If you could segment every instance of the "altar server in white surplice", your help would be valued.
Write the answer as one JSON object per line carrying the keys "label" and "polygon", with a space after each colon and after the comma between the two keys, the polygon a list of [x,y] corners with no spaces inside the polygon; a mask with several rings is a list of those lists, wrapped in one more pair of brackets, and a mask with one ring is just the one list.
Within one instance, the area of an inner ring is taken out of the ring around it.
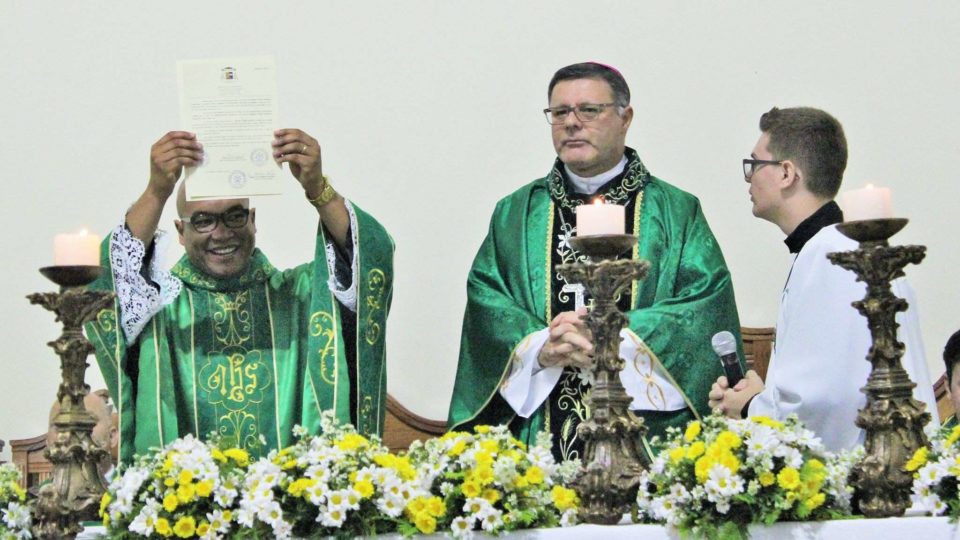
{"label": "altar server in white surplice", "polygon": [[[774,349],[765,382],[752,370],[732,389],[721,376],[711,388],[709,405],[730,417],[767,416],[781,420],[793,413],[821,438],[826,447],[833,451],[850,448],[863,441],[863,431],[854,424],[857,412],[866,402],[862,392],[871,368],[865,357],[872,343],[866,320],[850,303],[865,297],[865,284],[857,281],[854,273],[832,264],[826,257],[827,253],[857,249],[857,243],[840,234],[835,225],[843,221],[842,211],[833,200],[839,190],[847,159],[847,145],[840,122],[824,111],[810,108],[773,109],[760,118],[760,137],[750,158],[743,160],[745,180],[749,183],[753,215],[778,225],[787,236],[785,242],[794,258],[781,298]],[[897,314],[898,339],[906,345],[902,363],[916,386],[913,396],[926,403],[934,422],[939,422],[920,333],[915,296],[907,281],[901,277],[892,283],[893,293],[909,302],[909,310]]]}

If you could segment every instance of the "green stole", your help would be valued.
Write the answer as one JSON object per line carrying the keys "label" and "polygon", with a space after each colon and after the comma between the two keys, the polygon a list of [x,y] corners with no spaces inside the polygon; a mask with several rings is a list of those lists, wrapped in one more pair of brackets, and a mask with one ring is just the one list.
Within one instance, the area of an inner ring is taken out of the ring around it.
{"label": "green stole", "polygon": [[[632,284],[628,327],[650,347],[686,398],[687,408],[676,411],[638,411],[649,429],[648,435],[662,435],[668,426],[682,426],[690,420],[709,413],[706,397],[713,382],[724,373],[709,343],[713,333],[727,329],[739,337],[739,323],[730,276],[719,247],[708,226],[696,198],[650,175],[630,148],[627,159],[640,165],[628,169],[622,185],[643,184],[628,195],[637,199],[634,205],[634,232],[641,237],[633,255],[652,262],[647,278]],[[514,350],[524,337],[547,326],[554,313],[550,303],[557,293],[552,290],[553,240],[556,176],[562,164],[557,161],[551,174],[524,187],[498,202],[489,229],[470,270],[458,370],[448,417],[450,429],[464,429],[479,424],[509,424],[519,440],[532,441],[536,433],[546,428],[548,403],[527,419],[517,418],[511,407],[499,396],[498,388],[509,374]]]}
{"label": "green stole", "polygon": [[[180,295],[152,318],[134,343],[127,343],[117,318],[119,305],[103,310],[87,328],[104,378],[119,410],[121,439],[120,456],[122,463],[189,433],[204,438],[212,434],[257,456],[293,444],[292,427],[302,424],[311,434],[320,432],[320,411],[333,409],[341,422],[351,422],[350,392],[357,392],[355,417],[361,434],[381,434],[386,401],[385,324],[392,296],[392,241],[379,222],[355,207],[357,220],[357,250],[360,268],[357,285],[356,358],[347,358],[344,349],[340,306],[327,286],[329,275],[323,226],[318,227],[313,261],[285,271],[277,271],[257,248],[245,273],[230,279],[215,279],[200,272],[184,256],[170,272],[184,283]],[[115,291],[111,271],[91,286]],[[104,241],[102,265],[110,267],[109,238]],[[356,380],[350,381],[348,362],[355,366]]]}

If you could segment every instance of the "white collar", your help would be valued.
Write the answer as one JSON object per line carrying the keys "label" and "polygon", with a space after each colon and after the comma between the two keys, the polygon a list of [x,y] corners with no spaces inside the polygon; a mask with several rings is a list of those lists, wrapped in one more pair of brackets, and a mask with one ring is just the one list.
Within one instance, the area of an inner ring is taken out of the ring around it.
{"label": "white collar", "polygon": [[571,171],[567,165],[564,165],[565,172],[577,193],[586,194],[593,194],[602,186],[623,172],[627,163],[626,154],[621,159],[618,164],[608,171],[592,177],[582,177],[575,174]]}

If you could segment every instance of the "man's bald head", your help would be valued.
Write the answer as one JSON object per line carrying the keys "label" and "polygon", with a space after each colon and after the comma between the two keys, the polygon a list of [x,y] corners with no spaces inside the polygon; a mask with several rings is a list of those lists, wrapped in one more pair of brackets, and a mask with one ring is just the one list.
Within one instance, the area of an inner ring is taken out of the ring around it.
{"label": "man's bald head", "polygon": [[[178,217],[181,219],[192,214],[194,210],[196,210],[195,206],[205,201],[195,201],[188,203],[186,196],[186,181],[181,181],[177,193],[176,206]],[[249,208],[249,198],[239,198],[237,199],[227,199],[241,205],[246,208]],[[222,199],[212,199],[215,200],[224,200]]]}

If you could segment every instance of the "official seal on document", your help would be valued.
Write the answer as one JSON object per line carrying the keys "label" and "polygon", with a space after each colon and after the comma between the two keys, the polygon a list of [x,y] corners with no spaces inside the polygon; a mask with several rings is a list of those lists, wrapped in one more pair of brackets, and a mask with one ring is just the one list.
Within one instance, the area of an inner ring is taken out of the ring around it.
{"label": "official seal on document", "polygon": [[247,175],[242,171],[238,170],[234,170],[229,174],[228,181],[230,185],[234,188],[242,188],[247,182]]}
{"label": "official seal on document", "polygon": [[268,158],[268,153],[264,150],[259,148],[252,151],[250,155],[250,160],[253,164],[258,166],[262,165],[267,162]]}

